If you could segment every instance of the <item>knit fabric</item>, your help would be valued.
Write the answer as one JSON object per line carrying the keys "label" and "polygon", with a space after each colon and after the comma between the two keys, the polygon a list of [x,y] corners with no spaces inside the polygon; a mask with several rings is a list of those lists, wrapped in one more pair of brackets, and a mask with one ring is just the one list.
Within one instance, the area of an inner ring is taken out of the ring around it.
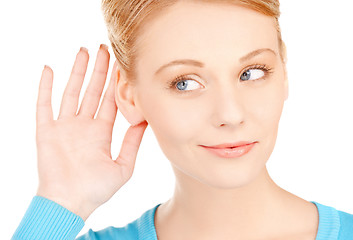
{"label": "knit fabric", "polygon": [[[26,212],[14,234],[11,240],[75,240],[108,240],[112,239],[129,240],[157,240],[156,232],[154,222],[155,212],[160,203],[143,213],[139,218],[123,227],[115,227],[111,226],[98,231],[89,230],[88,232],[77,238],[78,233],[81,231],[85,224],[81,217],[58,204],[50,200],[40,196],[34,196]],[[319,225],[316,240],[353,240],[353,215],[345,212],[336,210],[335,208],[312,201],[317,207],[319,214]]]}

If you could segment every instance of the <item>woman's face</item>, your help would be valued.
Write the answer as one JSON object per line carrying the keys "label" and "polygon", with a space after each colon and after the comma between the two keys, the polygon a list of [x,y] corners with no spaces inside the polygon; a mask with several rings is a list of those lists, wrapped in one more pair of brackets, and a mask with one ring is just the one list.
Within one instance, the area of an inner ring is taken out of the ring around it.
{"label": "woman's face", "polygon": [[[153,131],[164,153],[172,164],[173,168],[181,177],[191,177],[209,185],[220,188],[232,188],[242,186],[256,177],[264,167],[274,148],[280,118],[284,102],[287,97],[287,86],[284,66],[280,58],[275,20],[250,9],[238,6],[180,1],[165,12],[161,13],[151,21],[147,22],[140,37],[139,54],[137,65],[137,84],[134,89],[135,93],[134,97],[136,106],[149,124]],[[239,141],[257,142],[249,153],[237,158],[222,158],[211,153],[199,145],[208,146]],[[187,59],[184,64],[175,64],[161,68],[172,61],[178,61]],[[175,83],[175,77],[183,76]]]}

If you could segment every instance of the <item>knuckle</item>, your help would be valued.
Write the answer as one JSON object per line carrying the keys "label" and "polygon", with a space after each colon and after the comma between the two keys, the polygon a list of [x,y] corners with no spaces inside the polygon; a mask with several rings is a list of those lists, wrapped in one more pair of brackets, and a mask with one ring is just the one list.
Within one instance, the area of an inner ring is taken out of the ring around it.
{"label": "knuckle", "polygon": [[71,97],[77,97],[79,95],[80,91],[80,89],[68,88],[70,89],[66,89],[65,91],[65,95]]}
{"label": "knuckle", "polygon": [[94,97],[100,97],[101,95],[101,91],[94,88],[89,87],[89,88],[86,89],[86,94],[87,94]]}
{"label": "knuckle", "polygon": [[114,95],[106,94],[105,95],[105,100],[106,100],[111,103],[115,103],[115,100]]}
{"label": "knuckle", "polygon": [[100,75],[106,76],[107,75],[107,71],[98,69],[99,68],[94,68],[93,72],[95,73],[93,74]]}
{"label": "knuckle", "polygon": [[49,100],[41,100],[43,101],[39,101],[37,104],[37,107],[40,108],[44,107],[44,108],[52,106],[51,105],[51,101]]}
{"label": "knuckle", "polygon": [[85,76],[85,72],[79,71],[74,68],[72,71],[72,74],[80,77],[84,77]]}

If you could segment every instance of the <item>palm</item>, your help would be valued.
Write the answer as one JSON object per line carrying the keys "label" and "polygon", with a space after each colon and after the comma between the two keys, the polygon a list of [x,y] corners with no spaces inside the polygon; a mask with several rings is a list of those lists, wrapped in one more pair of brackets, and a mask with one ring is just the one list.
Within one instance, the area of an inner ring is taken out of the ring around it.
{"label": "palm", "polygon": [[139,145],[144,131],[147,126],[146,122],[128,129],[118,158],[113,161],[111,153],[112,132],[117,110],[114,98],[114,90],[116,79],[116,64],[114,65],[111,80],[102,102],[96,118],[94,118],[98,107],[100,97],[104,86],[109,64],[109,52],[103,48],[98,53],[94,71],[79,110],[77,114],[78,99],[88,62],[88,53],[82,50],[78,54],[72,72],[63,97],[59,115],[57,120],[53,120],[50,102],[53,74],[50,68],[44,68],[39,90],[37,106],[37,122],[36,135],[38,159],[39,185],[37,194],[51,199],[77,213],[81,213],[82,217],[86,218],[96,208],[111,198],[116,191],[129,180],[132,174]]}
{"label": "palm", "polygon": [[[84,196],[88,199],[92,199],[96,202],[100,202],[107,198],[109,193],[100,194],[107,188],[98,187],[105,182],[110,181],[117,186],[119,182],[123,182],[127,177],[123,177],[118,171],[124,172],[121,166],[113,162],[110,152],[111,136],[110,125],[99,120],[84,118],[75,117],[71,118],[58,120],[49,125],[38,128],[38,138],[37,142],[39,170],[40,179],[49,179],[53,183],[61,184],[63,180],[72,186],[70,195],[75,195],[75,193],[82,191],[88,193],[93,192],[94,196]],[[51,168],[46,168],[49,163]],[[91,189],[84,189],[88,187]]]}

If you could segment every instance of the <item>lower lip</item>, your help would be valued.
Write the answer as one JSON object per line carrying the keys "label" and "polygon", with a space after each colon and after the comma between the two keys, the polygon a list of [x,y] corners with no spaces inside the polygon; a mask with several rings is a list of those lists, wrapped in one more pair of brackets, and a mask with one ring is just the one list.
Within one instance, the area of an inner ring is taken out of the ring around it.
{"label": "lower lip", "polygon": [[234,158],[243,156],[251,150],[255,144],[256,143],[251,143],[253,144],[244,145],[239,147],[233,148],[213,148],[201,146],[203,147],[212,153],[215,154],[220,157],[225,158]]}

